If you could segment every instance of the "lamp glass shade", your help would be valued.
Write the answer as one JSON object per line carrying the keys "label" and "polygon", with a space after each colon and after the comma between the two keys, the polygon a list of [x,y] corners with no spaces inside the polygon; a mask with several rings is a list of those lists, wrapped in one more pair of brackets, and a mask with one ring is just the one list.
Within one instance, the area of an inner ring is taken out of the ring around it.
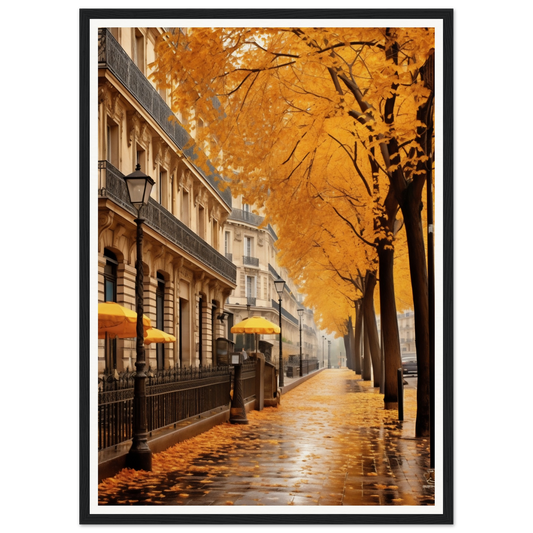
{"label": "lamp glass shade", "polygon": [[304,309],[303,308],[299,308],[298,311],[299,316],[302,317],[304,313]]}
{"label": "lamp glass shade", "polygon": [[285,281],[283,280],[276,280],[274,282],[276,289],[277,293],[281,296],[283,292],[285,284]]}
{"label": "lamp glass shade", "polygon": [[152,188],[155,182],[151,177],[145,174],[140,171],[140,165],[138,164],[135,171],[124,178],[126,182],[131,203],[139,210],[143,205],[147,205],[149,200]]}

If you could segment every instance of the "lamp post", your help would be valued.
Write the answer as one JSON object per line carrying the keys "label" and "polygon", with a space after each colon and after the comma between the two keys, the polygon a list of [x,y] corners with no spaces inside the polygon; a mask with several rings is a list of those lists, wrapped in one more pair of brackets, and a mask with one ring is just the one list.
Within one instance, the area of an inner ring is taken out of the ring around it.
{"label": "lamp post", "polygon": [[141,208],[148,204],[152,187],[155,183],[153,179],[141,172],[139,163],[137,165],[135,171],[124,178],[127,186],[130,201],[137,210],[137,217],[135,221],[137,225],[137,240],[136,279],[135,286],[137,319],[136,330],[136,370],[134,382],[133,411],[133,435],[132,444],[127,457],[128,466],[133,469],[151,471],[152,467],[152,455],[147,442],[146,385],[144,337],[143,322],[144,311],[143,306],[143,294],[144,290],[143,281],[142,252],[143,231],[142,226],[144,220],[140,215]]}
{"label": "lamp post", "polygon": [[[253,351],[253,334],[249,334],[245,333],[244,336],[244,342],[245,350],[246,348],[249,352]],[[251,318],[251,306],[248,302],[247,306],[247,318]]]}
{"label": "lamp post", "polygon": [[323,342],[322,349],[322,367],[324,367],[325,354],[324,353],[324,345],[325,337],[323,334],[322,338]]}
{"label": "lamp post", "polygon": [[302,308],[298,308],[298,313],[300,317],[299,331],[300,335],[300,376],[301,378],[303,374],[302,359],[302,318],[304,313],[304,309]]}
{"label": "lamp post", "polygon": [[328,369],[331,368],[330,359],[330,350],[331,342],[332,341],[328,340]]}
{"label": "lamp post", "polygon": [[279,296],[279,326],[280,330],[279,343],[279,387],[284,387],[284,371],[283,367],[282,344],[282,296],[284,289],[285,285],[285,281],[281,279],[274,281],[276,290]]}

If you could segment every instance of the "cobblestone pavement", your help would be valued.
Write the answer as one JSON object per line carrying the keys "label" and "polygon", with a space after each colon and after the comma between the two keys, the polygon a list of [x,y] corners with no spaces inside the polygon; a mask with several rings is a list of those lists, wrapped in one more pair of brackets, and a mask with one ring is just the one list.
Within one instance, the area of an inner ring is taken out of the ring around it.
{"label": "cobblestone pavement", "polygon": [[383,409],[383,397],[378,391],[347,368],[323,371],[282,396],[280,407],[248,412],[248,425],[223,424],[153,456],[153,472],[125,470],[99,484],[99,505],[143,505],[208,506],[227,505],[250,506],[333,506],[402,505],[425,506],[434,504],[434,485],[427,479],[429,467],[429,439],[414,439],[415,389],[405,391],[404,422],[397,421],[397,411]]}

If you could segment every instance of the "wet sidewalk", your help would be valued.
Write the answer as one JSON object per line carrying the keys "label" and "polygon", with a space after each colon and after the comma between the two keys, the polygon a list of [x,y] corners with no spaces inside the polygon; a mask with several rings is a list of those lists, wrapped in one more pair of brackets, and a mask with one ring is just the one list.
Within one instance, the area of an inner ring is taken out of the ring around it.
{"label": "wet sidewalk", "polygon": [[222,424],[153,456],[153,472],[122,470],[116,477],[105,479],[99,486],[99,505],[248,506],[301,506],[434,505],[434,486],[426,479],[429,468],[429,440],[413,438],[416,408],[415,389],[405,390],[404,421],[398,423],[396,410],[383,410],[383,395],[347,368],[322,371],[283,395],[280,407],[248,412],[248,425]]}

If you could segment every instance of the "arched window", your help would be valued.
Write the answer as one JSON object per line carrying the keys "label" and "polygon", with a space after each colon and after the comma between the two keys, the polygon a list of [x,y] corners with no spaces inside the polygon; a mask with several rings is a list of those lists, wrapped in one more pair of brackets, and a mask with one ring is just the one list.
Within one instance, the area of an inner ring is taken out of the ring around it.
{"label": "arched window", "polygon": [[[106,259],[106,263],[104,269],[104,301],[112,302],[116,302],[117,294],[117,267],[118,263],[117,256],[110,250],[106,248],[104,251],[104,256]],[[117,368],[117,343],[116,338],[112,339],[106,339],[106,346],[105,350],[106,358],[106,367],[109,372]]]}
{"label": "arched window", "polygon": [[203,357],[203,299],[201,295],[200,295],[198,303],[198,328],[199,340],[198,344],[200,365],[204,364]]}
{"label": "arched window", "polygon": [[106,248],[104,251],[104,256],[106,259],[106,263],[104,269],[104,301],[116,302],[117,274],[117,269],[118,261],[116,256],[113,252]]}
{"label": "arched window", "polygon": [[[164,306],[165,284],[164,276],[159,272],[157,274],[156,302],[156,328],[164,332]],[[157,367],[158,370],[163,370],[165,367],[165,347],[164,343],[156,343]]]}

